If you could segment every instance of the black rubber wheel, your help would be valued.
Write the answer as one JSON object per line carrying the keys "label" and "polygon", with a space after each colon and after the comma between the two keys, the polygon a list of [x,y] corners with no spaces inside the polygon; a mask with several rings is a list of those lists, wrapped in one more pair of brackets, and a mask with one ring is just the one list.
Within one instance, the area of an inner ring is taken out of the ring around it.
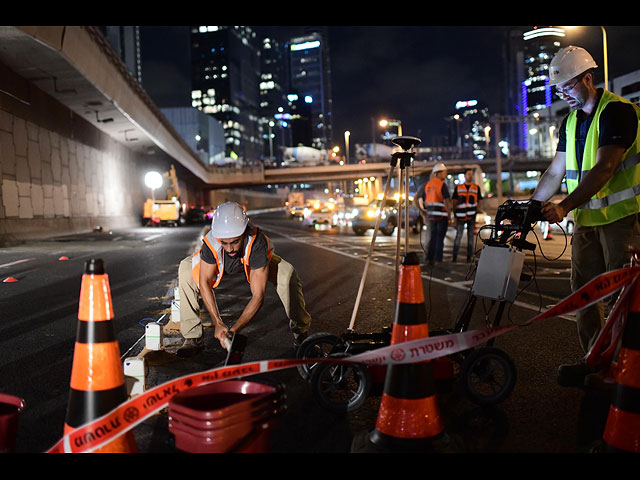
{"label": "black rubber wheel", "polygon": [[[344,352],[345,346],[342,338],[336,335],[324,332],[319,332],[311,335],[304,340],[298,349],[297,354],[297,359],[303,360],[317,358],[327,358],[331,353]],[[310,381],[312,370],[318,365],[315,363],[306,363],[297,366],[298,372],[304,380]]]}
{"label": "black rubber wheel", "polygon": [[[368,397],[372,382],[370,373],[366,365],[358,364],[335,364],[328,362],[321,362],[314,368],[311,378],[312,394],[321,406],[331,412],[341,414],[354,411],[361,407]],[[332,358],[348,358],[348,354],[338,353],[330,356]]]}
{"label": "black rubber wheel", "polygon": [[460,381],[465,392],[473,403],[483,406],[498,404],[507,398],[514,389],[516,381],[516,368],[512,359],[502,350],[492,347],[484,347],[472,351],[463,361],[460,372]]}

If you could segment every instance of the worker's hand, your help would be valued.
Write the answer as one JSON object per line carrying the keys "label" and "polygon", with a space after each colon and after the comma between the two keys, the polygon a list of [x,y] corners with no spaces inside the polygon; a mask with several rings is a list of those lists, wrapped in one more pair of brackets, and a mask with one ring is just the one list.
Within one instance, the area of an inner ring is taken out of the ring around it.
{"label": "worker's hand", "polygon": [[225,349],[227,348],[227,343],[231,337],[230,333],[228,329],[225,325],[221,325],[215,324],[215,331],[214,335],[216,339],[218,339],[222,347]]}
{"label": "worker's hand", "polygon": [[550,202],[544,202],[541,212],[546,221],[550,223],[559,223],[566,216],[568,212],[561,205]]}

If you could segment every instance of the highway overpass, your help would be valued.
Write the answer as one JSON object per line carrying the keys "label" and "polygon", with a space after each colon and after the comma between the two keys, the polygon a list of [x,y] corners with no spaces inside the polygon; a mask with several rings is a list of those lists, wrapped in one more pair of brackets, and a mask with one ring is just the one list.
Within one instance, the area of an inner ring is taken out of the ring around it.
{"label": "highway overpass", "polygon": [[[183,203],[208,204],[213,190],[272,184],[306,183],[355,179],[365,176],[385,177],[389,170],[389,162],[280,169],[246,168],[208,168],[181,137],[129,72],[99,31],[92,26],[0,26],[0,236],[11,233],[80,230],[99,225],[114,227],[139,223],[141,207],[150,192],[144,184],[144,174],[151,169],[166,171],[175,164]],[[430,170],[433,163],[416,159],[411,168],[411,175],[419,175]],[[456,165],[480,165],[485,172],[492,172],[491,161],[456,161]],[[514,162],[513,169],[519,168],[534,162]]]}

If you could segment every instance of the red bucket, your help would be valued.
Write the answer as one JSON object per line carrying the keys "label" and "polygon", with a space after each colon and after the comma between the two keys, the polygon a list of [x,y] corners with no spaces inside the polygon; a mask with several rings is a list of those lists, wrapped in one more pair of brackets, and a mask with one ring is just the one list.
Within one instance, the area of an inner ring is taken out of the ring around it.
{"label": "red bucket", "polygon": [[286,409],[284,392],[282,388],[261,383],[238,380],[231,380],[224,382],[211,384],[192,389],[174,396],[169,403],[169,430],[174,435],[176,448],[183,451],[195,453],[252,452],[267,452],[271,429],[277,422],[277,418]]}
{"label": "red bucket", "polygon": [[23,399],[15,396],[0,393],[0,453],[11,453],[15,451],[19,414],[24,410],[25,404]]}

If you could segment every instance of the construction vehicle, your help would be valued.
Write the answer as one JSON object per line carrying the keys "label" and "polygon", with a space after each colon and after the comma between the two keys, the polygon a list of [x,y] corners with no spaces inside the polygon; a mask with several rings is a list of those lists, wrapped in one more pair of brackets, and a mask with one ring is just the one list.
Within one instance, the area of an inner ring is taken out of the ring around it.
{"label": "construction vehicle", "polygon": [[168,226],[166,225],[176,226],[180,225],[181,214],[180,191],[174,165],[171,165],[170,170],[162,174],[163,178],[169,181],[166,191],[166,199],[158,200],[153,194],[151,198],[146,200],[143,206],[143,223],[147,226]]}

